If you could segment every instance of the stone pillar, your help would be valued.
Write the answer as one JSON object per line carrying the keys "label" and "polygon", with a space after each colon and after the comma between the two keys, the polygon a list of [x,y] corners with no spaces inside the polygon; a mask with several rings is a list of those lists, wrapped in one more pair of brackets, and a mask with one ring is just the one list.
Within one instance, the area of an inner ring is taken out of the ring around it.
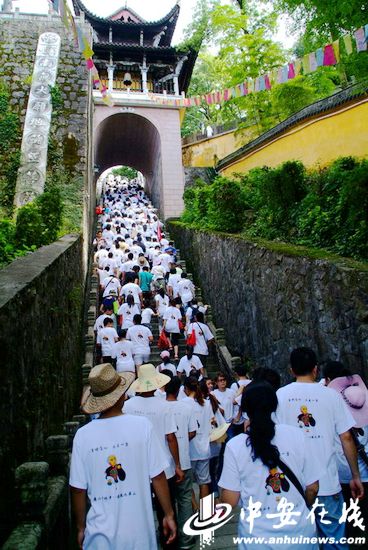
{"label": "stone pillar", "polygon": [[147,77],[148,69],[148,68],[141,67],[142,86],[143,93],[148,93]]}
{"label": "stone pillar", "polygon": [[110,64],[108,66],[107,64],[108,80],[108,91],[111,92],[113,91],[113,87],[114,71],[116,65]]}
{"label": "stone pillar", "polygon": [[46,462],[28,462],[19,466],[15,472],[15,480],[16,486],[19,492],[20,504],[20,514],[22,519],[35,520],[43,518],[43,511],[46,504],[48,493],[48,488],[49,466]]}
{"label": "stone pillar", "polygon": [[55,436],[50,436],[46,439],[47,457],[50,468],[53,475],[67,475],[68,466],[69,462],[69,439],[68,435],[53,435]]}
{"label": "stone pillar", "polygon": [[51,118],[52,106],[50,88],[55,85],[60,49],[60,36],[52,32],[47,32],[40,35],[36,55],[29,98],[25,120],[21,149],[21,160],[18,172],[14,202],[15,207],[20,207],[30,202],[43,192],[45,183],[46,175],[48,140]]}
{"label": "stone pillar", "polygon": [[180,94],[179,87],[178,75],[175,74],[173,77],[174,90],[174,94],[177,96],[181,95]]}

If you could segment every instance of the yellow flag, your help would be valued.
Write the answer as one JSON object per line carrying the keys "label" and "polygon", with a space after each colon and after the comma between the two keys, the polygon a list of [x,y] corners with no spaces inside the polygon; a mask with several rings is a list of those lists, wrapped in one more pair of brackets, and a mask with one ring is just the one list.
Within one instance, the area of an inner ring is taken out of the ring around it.
{"label": "yellow flag", "polygon": [[348,55],[351,55],[353,51],[352,40],[351,36],[350,34],[346,34],[343,38],[344,43],[346,51]]}
{"label": "yellow flag", "polygon": [[295,61],[294,68],[295,72],[295,76],[296,76],[300,75],[302,66],[302,62],[301,59],[296,59]]}
{"label": "yellow flag", "polygon": [[84,48],[83,52],[82,50],[82,55],[83,55],[85,59],[91,59],[94,54],[94,53],[89,44],[88,41],[85,36],[83,36]]}
{"label": "yellow flag", "polygon": [[302,59],[303,69],[303,73],[306,74],[310,72],[310,61],[309,54],[305,54]]}
{"label": "yellow flag", "polygon": [[340,60],[340,51],[339,38],[332,43],[332,44],[336,60],[338,63]]}

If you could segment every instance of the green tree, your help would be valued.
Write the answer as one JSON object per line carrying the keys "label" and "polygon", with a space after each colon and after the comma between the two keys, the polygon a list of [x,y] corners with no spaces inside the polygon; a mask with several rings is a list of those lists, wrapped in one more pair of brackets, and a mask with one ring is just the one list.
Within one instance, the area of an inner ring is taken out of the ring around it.
{"label": "green tree", "polygon": [[112,169],[111,173],[115,176],[120,176],[124,178],[131,179],[135,179],[138,175],[138,171],[128,166],[120,166],[122,167]]}

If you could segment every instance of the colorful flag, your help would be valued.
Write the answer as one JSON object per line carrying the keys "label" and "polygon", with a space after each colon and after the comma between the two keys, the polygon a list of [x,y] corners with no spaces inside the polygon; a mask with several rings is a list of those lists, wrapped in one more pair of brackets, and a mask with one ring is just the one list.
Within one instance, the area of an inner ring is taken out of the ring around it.
{"label": "colorful flag", "polygon": [[263,74],[260,78],[259,85],[259,89],[260,91],[264,91],[266,90],[266,86],[265,77]]}
{"label": "colorful flag", "polygon": [[268,74],[266,74],[265,77],[265,86],[267,90],[270,90],[271,89],[271,85],[270,78]]}
{"label": "colorful flag", "polygon": [[288,65],[284,65],[282,68],[281,83],[284,83],[288,81]]}
{"label": "colorful flag", "polygon": [[84,50],[83,48],[82,54],[86,60],[92,57],[94,53],[90,46],[88,41],[86,37],[84,36],[83,35]]}
{"label": "colorful flag", "polygon": [[332,45],[333,47],[335,57],[337,64],[340,60],[340,46],[339,39],[338,39],[334,41]]}
{"label": "colorful flag", "polygon": [[300,59],[296,59],[295,64],[295,76],[296,76],[300,75],[302,68],[302,60]]}
{"label": "colorful flag", "polygon": [[325,46],[324,51],[324,58],[323,65],[326,66],[331,66],[336,64],[336,60],[333,47],[332,44],[330,44]]}
{"label": "colorful flag", "polygon": [[310,72],[312,72],[316,71],[317,67],[317,62],[315,52],[313,52],[309,54],[309,64]]}
{"label": "colorful flag", "polygon": [[260,77],[256,77],[255,82],[254,90],[255,92],[259,92],[260,90]]}
{"label": "colorful flag", "polygon": [[310,61],[309,54],[307,54],[303,56],[302,60],[303,70],[303,74],[308,74],[310,71]]}
{"label": "colorful flag", "polygon": [[354,34],[356,42],[357,50],[359,52],[368,50],[367,49],[367,44],[364,29],[363,27],[362,27],[357,30],[356,30]]}
{"label": "colorful flag", "polygon": [[289,63],[288,66],[288,79],[294,79],[295,77],[295,72],[294,63]]}
{"label": "colorful flag", "polygon": [[346,34],[343,38],[344,43],[347,55],[351,55],[353,53],[352,38],[350,34]]}
{"label": "colorful flag", "polygon": [[86,65],[88,70],[90,70],[94,67],[94,63],[92,59],[90,58],[86,60]]}
{"label": "colorful flag", "polygon": [[316,51],[316,55],[317,67],[323,66],[323,62],[324,56],[323,48],[318,48]]}

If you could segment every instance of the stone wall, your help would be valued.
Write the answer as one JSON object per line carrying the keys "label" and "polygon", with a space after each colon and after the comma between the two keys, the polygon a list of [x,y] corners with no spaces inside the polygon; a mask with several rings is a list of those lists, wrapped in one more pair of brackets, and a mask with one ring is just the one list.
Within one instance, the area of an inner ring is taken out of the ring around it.
{"label": "stone wall", "polygon": [[82,337],[83,323],[84,274],[82,256],[82,237],[69,234],[58,241],[14,262],[0,272],[0,342],[1,358],[0,413],[0,481],[2,497],[0,501],[0,526],[5,524],[9,530],[16,519],[13,508],[14,496],[14,469],[23,462],[42,459],[45,455],[45,438],[50,435],[61,433],[61,424],[78,411],[81,388],[81,366],[83,362],[83,342]]}
{"label": "stone wall", "polygon": [[[51,154],[61,156],[60,162],[64,171],[69,176],[68,181],[69,189],[64,189],[63,196],[73,207],[73,213],[65,212],[66,217],[70,218],[70,225],[76,229],[79,221],[86,237],[86,243],[90,242],[90,232],[92,227],[95,196],[93,177],[93,166],[91,145],[93,108],[90,75],[86,68],[84,59],[74,43],[72,36],[67,34],[59,16],[0,14],[0,81],[4,82],[10,87],[12,110],[20,115],[23,128],[38,39],[41,34],[47,31],[57,32],[61,38],[60,56],[56,82],[61,98],[61,104],[52,118],[50,140],[53,151],[49,148],[49,163]],[[89,25],[84,24],[85,35],[89,36],[91,31]],[[84,249],[85,266],[87,261],[87,243]]]}
{"label": "stone wall", "polygon": [[286,379],[290,349],[299,346],[310,346],[315,349],[321,362],[328,359],[341,360],[356,372],[363,373],[368,377],[367,363],[368,357],[368,271],[361,271],[347,267],[342,264],[279,253],[240,238],[187,229],[182,225],[175,222],[169,224],[170,234],[181,251],[181,257],[187,261],[188,269],[192,271],[198,284],[202,286],[205,300],[212,305],[213,315],[216,326],[224,328],[227,343],[234,355],[249,356],[258,364],[277,368]]}

